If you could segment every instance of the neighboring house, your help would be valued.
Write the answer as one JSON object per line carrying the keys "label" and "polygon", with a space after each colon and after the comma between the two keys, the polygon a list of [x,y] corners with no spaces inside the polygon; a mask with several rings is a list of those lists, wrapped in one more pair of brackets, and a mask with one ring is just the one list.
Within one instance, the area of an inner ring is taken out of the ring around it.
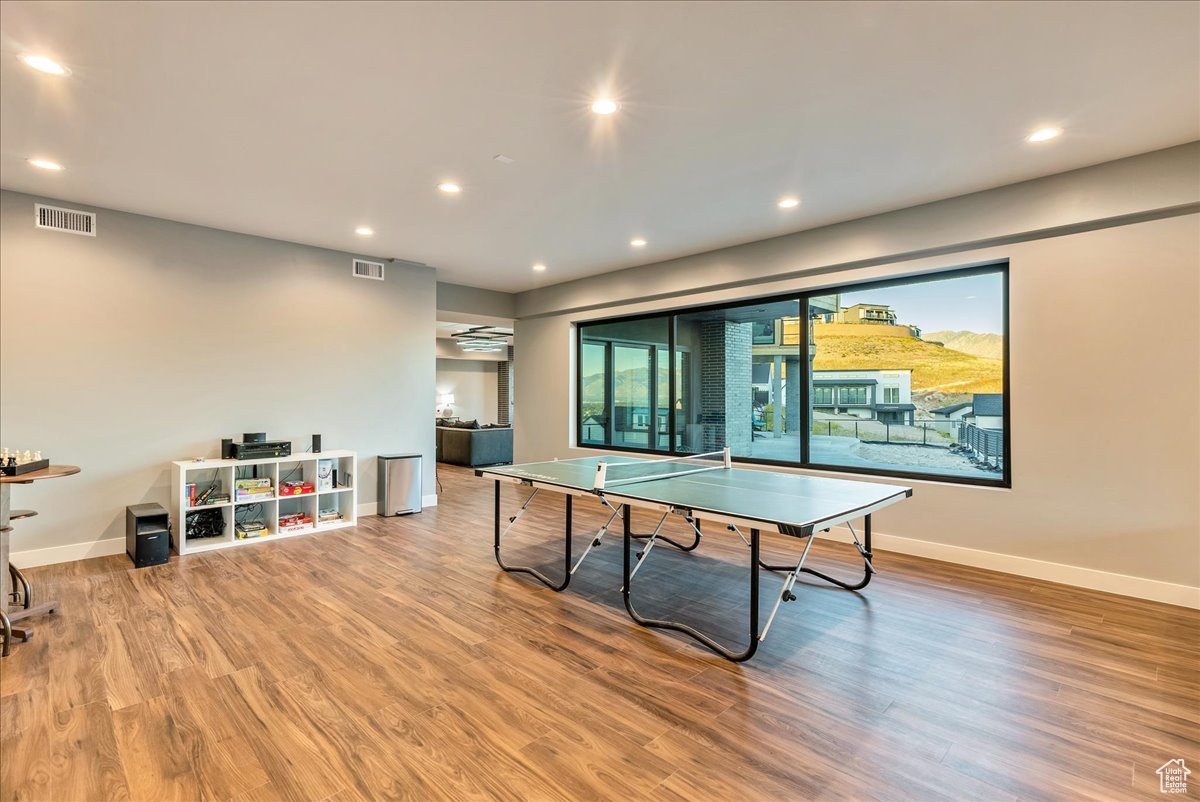
{"label": "neighboring house", "polygon": [[930,414],[934,422],[933,429],[949,434],[956,432],[964,417],[972,412],[972,402],[964,402],[931,410]]}
{"label": "neighboring house", "polygon": [[963,422],[987,429],[1003,429],[1003,394],[973,394],[971,401],[956,404],[931,410],[931,415],[935,420]]}
{"label": "neighboring house", "polygon": [[984,429],[1004,429],[1003,394],[974,394],[972,398],[972,407],[971,412],[963,416],[964,421]]}
{"label": "neighboring house", "polygon": [[1003,460],[1005,447],[1003,394],[977,394],[972,395],[972,401],[932,410],[933,418],[948,421],[958,420],[958,444],[969,449],[978,461],[999,467]]}
{"label": "neighboring house", "polygon": [[896,312],[889,305],[879,304],[865,304],[861,303],[846,307],[842,307],[824,312],[818,311],[811,316],[814,321],[829,324],[837,324],[860,325],[865,324],[876,325],[897,326],[908,330],[909,335],[915,338],[920,338],[921,329],[913,325],[898,324]]}
{"label": "neighboring house", "polygon": [[[814,412],[835,415],[848,415],[863,419],[899,424],[912,424],[916,415],[911,395],[911,369],[896,370],[869,370],[813,371],[811,401]],[[754,376],[755,398],[770,401],[771,384],[768,371],[758,370]]]}
{"label": "neighboring house", "polygon": [[849,324],[867,324],[896,325],[896,314],[888,305],[874,304],[864,304],[860,303],[840,310],[838,322]]}
{"label": "neighboring house", "polygon": [[931,410],[931,416],[936,420],[957,421],[961,421],[965,415],[971,414],[972,408],[972,402],[963,402],[956,404]]}
{"label": "neighboring house", "polygon": [[863,324],[896,325],[896,314],[888,305],[878,304],[864,304],[860,303],[847,307],[842,307],[814,315],[815,319],[825,323],[844,324]]}

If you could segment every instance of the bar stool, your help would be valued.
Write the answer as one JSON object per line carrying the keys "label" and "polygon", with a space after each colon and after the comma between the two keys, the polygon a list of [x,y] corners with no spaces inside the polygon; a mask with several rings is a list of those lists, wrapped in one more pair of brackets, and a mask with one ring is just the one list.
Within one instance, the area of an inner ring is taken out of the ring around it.
{"label": "bar stool", "polygon": [[[25,610],[32,605],[32,591],[30,583],[17,566],[10,562],[9,571],[13,581],[13,589],[10,600],[14,603],[20,602]],[[34,510],[14,510],[10,512],[10,521],[33,517],[39,514]],[[21,585],[21,590],[17,590],[17,585]]]}
{"label": "bar stool", "polygon": [[[14,588],[10,599],[3,600],[0,611],[0,634],[2,638],[0,645],[0,656],[8,656],[14,634],[13,628],[7,614],[8,601],[20,601],[24,609],[29,609],[32,603],[32,590],[30,584],[19,568],[10,562],[9,571],[13,580]],[[12,510],[10,514],[10,521],[36,516],[37,512],[33,510]],[[23,641],[28,639],[28,630],[17,630]],[[12,526],[3,528],[6,533],[12,531]],[[15,589],[19,583],[21,587],[21,592]]]}

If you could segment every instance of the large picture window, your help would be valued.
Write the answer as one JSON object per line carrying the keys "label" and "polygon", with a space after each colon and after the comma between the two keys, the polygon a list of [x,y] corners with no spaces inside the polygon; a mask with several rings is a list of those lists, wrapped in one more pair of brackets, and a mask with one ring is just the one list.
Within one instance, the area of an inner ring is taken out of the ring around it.
{"label": "large picture window", "polygon": [[1007,265],[1001,264],[875,283],[838,287],[780,297],[578,325],[578,440],[579,445],[679,454],[709,452],[728,447],[735,458],[747,461],[1006,486],[1011,483],[1007,444],[1008,408],[1006,391]]}

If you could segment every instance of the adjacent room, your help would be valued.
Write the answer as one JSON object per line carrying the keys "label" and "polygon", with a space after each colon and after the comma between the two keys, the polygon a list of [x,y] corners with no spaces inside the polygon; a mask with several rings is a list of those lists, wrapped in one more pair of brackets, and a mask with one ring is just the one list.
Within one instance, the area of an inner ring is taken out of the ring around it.
{"label": "adjacent room", "polygon": [[39,802],[453,800],[1123,800],[1200,795],[1200,658],[1200,0],[1021,2],[659,2],[5,1],[0,4],[0,799]]}
{"label": "adjacent room", "polygon": [[513,459],[513,370],[514,354],[512,320],[484,323],[439,321],[437,325],[436,421],[436,462],[467,467],[512,463]]}

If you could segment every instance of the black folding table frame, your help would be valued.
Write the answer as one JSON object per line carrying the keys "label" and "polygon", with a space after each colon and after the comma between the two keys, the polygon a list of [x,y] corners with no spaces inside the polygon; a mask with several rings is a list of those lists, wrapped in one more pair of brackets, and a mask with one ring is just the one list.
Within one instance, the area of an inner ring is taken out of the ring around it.
{"label": "black folding table frame", "polygon": [[[627,518],[627,510],[615,510],[608,523],[593,535],[591,545],[573,566],[572,537],[572,511],[573,493],[562,491],[565,498],[564,521],[564,572],[562,581],[557,582],[532,566],[513,566],[505,563],[501,553],[502,535],[509,530],[501,530],[501,480],[494,480],[494,549],[496,562],[506,572],[527,574],[552,590],[559,592],[567,588],[573,575],[590,549],[599,545],[615,517]],[[680,551],[691,552],[699,546],[702,536],[699,521],[691,520],[695,539],[689,544],[685,545],[667,536],[658,535],[657,539],[667,543]],[[540,488],[534,488],[519,509],[518,513],[507,518],[510,529],[516,523],[537,494]],[[626,537],[645,540],[655,537],[655,533],[630,533],[628,525],[624,526]],[[520,486],[532,486],[532,482],[522,482]],[[604,502],[607,507],[612,508],[610,504]]]}
{"label": "black folding table frame", "polygon": [[[763,562],[761,558],[761,529],[751,528],[748,543],[750,551],[749,582],[750,606],[748,620],[749,643],[738,652],[702,632],[681,622],[643,617],[635,608],[632,597],[632,581],[636,568],[631,569],[630,556],[634,540],[649,541],[648,547],[637,555],[640,562],[656,541],[661,540],[684,552],[690,552],[698,547],[702,536],[701,517],[696,511],[673,508],[665,515],[653,533],[636,533],[632,531],[632,506],[626,503],[614,508],[599,492],[578,493],[599,496],[606,507],[615,510],[608,522],[595,533],[588,549],[598,544],[616,517],[622,518],[623,538],[623,581],[621,589],[623,602],[630,617],[639,625],[681,632],[728,660],[741,663],[753,657],[773,620],[781,602],[797,600],[792,590],[799,574],[806,573],[849,591],[857,591],[867,587],[873,574],[870,511],[863,515],[863,541],[859,542],[855,532],[855,542],[864,564],[862,577],[857,582],[843,581],[803,564],[818,528],[814,525],[797,527],[780,526],[781,533],[807,541],[798,565],[776,565]],[[523,479],[519,485],[534,488],[516,513],[507,519],[508,526],[502,530],[501,497],[501,480],[494,482],[494,549],[497,565],[506,572],[527,574],[553,591],[560,592],[566,589],[587,552],[573,565],[573,492],[568,488],[554,489],[564,494],[563,578],[558,582],[532,566],[509,565],[504,561],[501,551],[502,538],[522,516],[541,488]],[[784,585],[766,626],[760,629],[760,573],[763,569],[774,572],[787,572]],[[693,541],[686,545],[658,533],[670,513],[680,514],[691,525],[695,534]],[[737,526],[727,523],[728,529],[742,535]]]}

